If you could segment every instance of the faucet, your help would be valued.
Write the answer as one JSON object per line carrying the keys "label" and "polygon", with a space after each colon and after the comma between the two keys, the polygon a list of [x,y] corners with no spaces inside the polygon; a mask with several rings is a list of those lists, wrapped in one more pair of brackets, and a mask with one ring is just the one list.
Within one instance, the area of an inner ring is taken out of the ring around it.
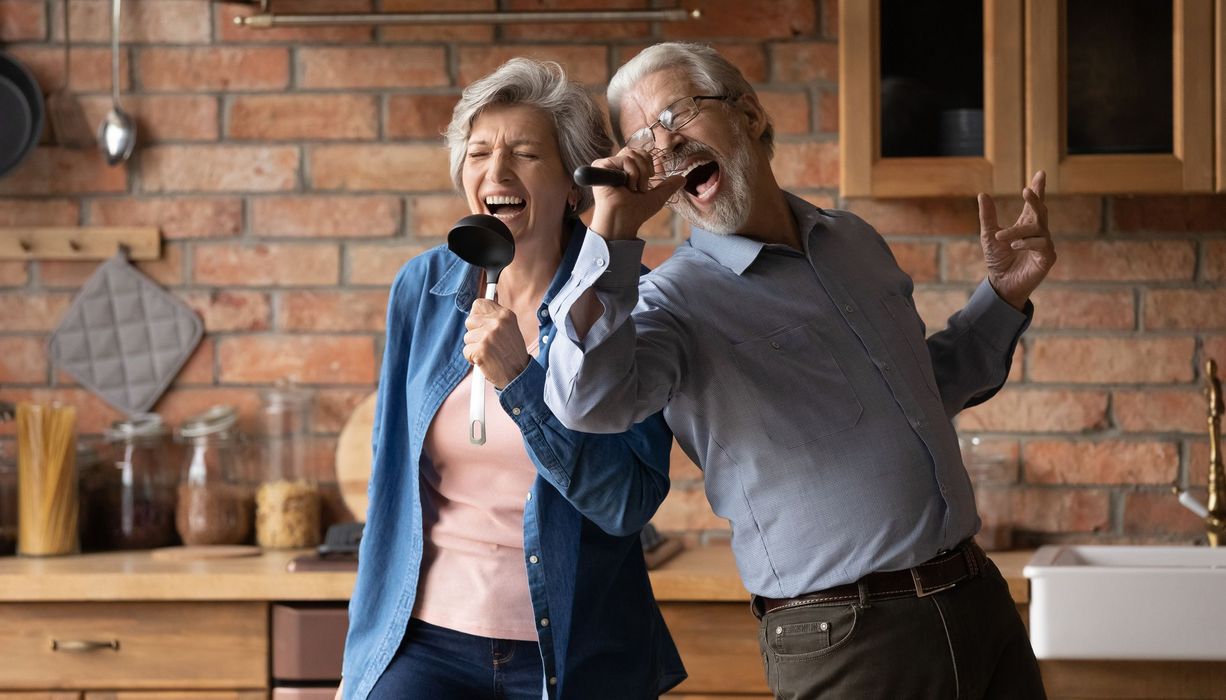
{"label": "faucet", "polygon": [[1220,431],[1224,406],[1221,383],[1217,375],[1217,364],[1212,358],[1205,362],[1205,394],[1208,402],[1207,421],[1210,443],[1208,481],[1208,507],[1198,501],[1185,489],[1174,488],[1180,503],[1204,520],[1209,547],[1218,547],[1226,542],[1226,469],[1223,464]]}

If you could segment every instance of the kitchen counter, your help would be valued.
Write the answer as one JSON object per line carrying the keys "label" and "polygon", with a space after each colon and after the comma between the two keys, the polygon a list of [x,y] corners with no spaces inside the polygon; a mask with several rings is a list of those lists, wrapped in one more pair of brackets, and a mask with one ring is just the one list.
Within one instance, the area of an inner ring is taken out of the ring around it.
{"label": "kitchen counter", "polygon": [[[287,572],[287,563],[304,551],[270,551],[254,557],[188,561],[164,561],[152,559],[149,552],[121,552],[47,558],[0,557],[0,602],[37,601],[344,601],[351,595],[355,576],[354,572]],[[717,544],[687,549],[650,573],[656,597],[663,602],[746,602],[748,595],[740,582],[728,544]],[[1015,601],[1020,604],[1028,603],[1028,585],[1020,571],[1033,552],[1026,550],[994,553],[990,555],[1006,578]]]}

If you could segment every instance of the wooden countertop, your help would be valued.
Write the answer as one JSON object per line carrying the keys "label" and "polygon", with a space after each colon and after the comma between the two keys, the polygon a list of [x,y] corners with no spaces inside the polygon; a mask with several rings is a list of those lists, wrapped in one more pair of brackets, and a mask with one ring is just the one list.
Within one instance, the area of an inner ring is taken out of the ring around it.
{"label": "wooden countertop", "polygon": [[[176,562],[154,560],[148,552],[122,552],[48,558],[0,557],[0,602],[31,601],[267,601],[345,601],[351,595],[355,576],[353,572],[287,572],[287,563],[303,551],[272,551],[253,557]],[[740,582],[730,549],[725,543],[687,549],[649,574],[658,600],[676,602],[729,601],[744,602],[749,597]],[[1027,604],[1029,588],[1020,571],[1034,552],[1026,550],[990,554],[1006,578],[1015,601]]]}

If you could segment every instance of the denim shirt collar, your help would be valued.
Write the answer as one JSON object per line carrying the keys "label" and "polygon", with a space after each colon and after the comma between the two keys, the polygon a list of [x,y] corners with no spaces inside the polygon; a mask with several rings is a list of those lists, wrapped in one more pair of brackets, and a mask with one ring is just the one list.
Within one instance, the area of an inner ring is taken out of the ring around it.
{"label": "denim shirt collar", "polygon": [[[757,259],[764,249],[788,248],[787,246],[769,245],[741,235],[733,234],[716,234],[694,226],[691,231],[690,244],[739,276]],[[819,216],[823,213],[821,209],[790,193],[784,194],[801,233],[802,244],[808,247],[808,234],[814,230],[818,223]]]}
{"label": "denim shirt collar", "polygon": [[[480,279],[481,269],[466,263],[452,252],[451,256],[454,260],[438,281],[429,291],[433,294],[443,296],[454,295],[457,309],[464,313],[468,313],[475,298]],[[541,312],[557,294],[569,279],[583,243],[587,226],[575,219],[568,234],[567,244],[557,271],[543,298],[537,315],[543,317]]]}

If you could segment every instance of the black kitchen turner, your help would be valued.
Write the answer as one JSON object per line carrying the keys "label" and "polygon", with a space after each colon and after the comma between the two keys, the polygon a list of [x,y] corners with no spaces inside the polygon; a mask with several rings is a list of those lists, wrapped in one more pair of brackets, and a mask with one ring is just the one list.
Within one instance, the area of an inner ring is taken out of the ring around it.
{"label": "black kitchen turner", "polygon": [[[483,214],[474,214],[461,218],[449,232],[447,240],[449,249],[464,261],[486,271],[486,284],[484,298],[493,300],[499,275],[514,260],[515,246],[512,234],[505,224],[494,216]],[[485,398],[485,378],[479,367],[474,365],[470,406],[469,438],[471,443],[479,445],[486,443]]]}

